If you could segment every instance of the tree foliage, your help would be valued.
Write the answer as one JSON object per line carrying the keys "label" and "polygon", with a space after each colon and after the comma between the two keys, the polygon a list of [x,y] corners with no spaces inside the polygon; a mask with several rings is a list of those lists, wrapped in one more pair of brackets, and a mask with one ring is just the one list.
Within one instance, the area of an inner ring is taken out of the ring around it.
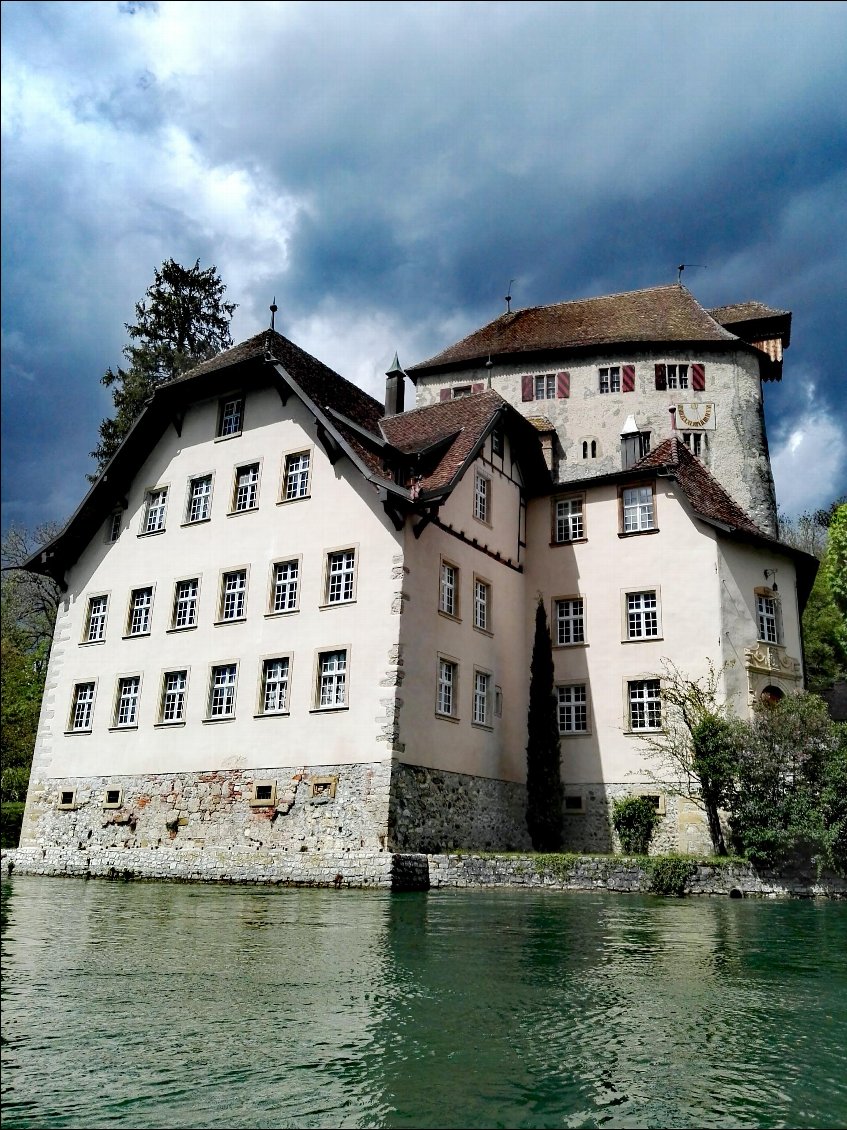
{"label": "tree foliage", "polygon": [[629,796],[613,800],[612,824],[619,838],[623,852],[627,854],[643,855],[647,854],[652,837],[660,816],[650,798],[645,796]]}
{"label": "tree foliage", "polygon": [[225,287],[214,266],[202,270],[198,259],[192,267],[184,267],[169,258],[154,273],[154,280],[135,309],[135,324],[124,324],[131,342],[123,349],[128,368],[107,369],[100,383],[111,389],[116,414],[99,425],[99,444],[91,454],[97,461],[99,473],[115,452],[157,386],[175,378],[202,361],[231,346],[230,323],[237,304],[224,302]]}
{"label": "tree foliage", "polygon": [[563,824],[563,787],[561,779],[560,750],[551,640],[543,601],[539,598],[536,610],[534,639],[531,665],[528,716],[527,772],[527,824],[533,847],[536,851],[553,852],[561,848]]}

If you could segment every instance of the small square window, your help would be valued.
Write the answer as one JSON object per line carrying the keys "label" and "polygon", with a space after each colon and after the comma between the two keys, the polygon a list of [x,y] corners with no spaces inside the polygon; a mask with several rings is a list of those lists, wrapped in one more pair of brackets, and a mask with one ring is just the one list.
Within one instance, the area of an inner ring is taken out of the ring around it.
{"label": "small square window", "polygon": [[259,462],[236,468],[234,492],[232,506],[232,513],[240,513],[258,508],[258,499],[260,468]]}
{"label": "small square window", "polygon": [[197,477],[190,479],[185,521],[189,524],[208,520],[211,515],[212,478],[210,474]]}
{"label": "small square window", "polygon": [[564,797],[564,810],[565,814],[581,814],[585,812],[585,805],[582,793],[566,793]]}
{"label": "small square window", "polygon": [[332,776],[313,777],[310,784],[310,794],[309,798],[311,803],[325,803],[334,799],[336,795],[338,777],[334,775]]}
{"label": "small square window", "polygon": [[59,799],[57,808],[61,810],[74,810],[76,807],[76,789],[68,789],[64,790],[60,790]]}
{"label": "small square window", "polygon": [[224,437],[237,435],[241,433],[243,424],[243,414],[244,402],[242,397],[231,397],[221,401],[219,405],[217,436]]}
{"label": "small square window", "polygon": [[104,792],[102,805],[104,809],[116,809],[121,807],[122,801],[122,788],[107,788]]}
{"label": "small square window", "polygon": [[276,803],[276,782],[271,780],[258,780],[253,783],[252,795],[249,802],[252,807],[271,806]]}
{"label": "small square window", "polygon": [[282,498],[286,501],[307,497],[310,489],[310,451],[288,454],[285,459],[285,463]]}
{"label": "small square window", "polygon": [[167,505],[168,487],[161,487],[147,492],[142,530],[143,535],[164,531],[165,527],[165,521]]}

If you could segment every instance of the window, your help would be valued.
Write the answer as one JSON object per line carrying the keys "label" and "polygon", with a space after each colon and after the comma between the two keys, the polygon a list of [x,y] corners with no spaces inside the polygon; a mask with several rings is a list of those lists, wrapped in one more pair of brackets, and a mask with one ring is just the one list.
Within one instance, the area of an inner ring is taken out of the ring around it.
{"label": "window", "polygon": [[644,532],[655,528],[653,492],[652,486],[627,488],[622,491],[622,504],[623,532],[628,533]]}
{"label": "window", "polygon": [[108,598],[105,594],[89,598],[84,635],[84,642],[99,642],[105,640]]}
{"label": "window", "polygon": [[187,683],[187,670],[166,671],[163,678],[162,695],[160,710],[160,722],[164,724],[184,721]]}
{"label": "window", "polygon": [[456,717],[456,697],[458,666],[455,662],[439,657],[438,664],[438,676],[436,710],[439,714],[451,717]]}
{"label": "window", "polygon": [[489,504],[490,480],[485,476],[476,471],[475,475],[473,513],[474,517],[480,521],[488,523],[489,519]]}
{"label": "window", "polygon": [[586,439],[582,441],[582,459],[596,459],[598,451],[597,439]]}
{"label": "window", "polygon": [[553,541],[557,544],[583,539],[584,535],[584,526],[583,513],[584,499],[580,497],[553,500]]}
{"label": "window", "polygon": [[190,480],[188,500],[186,514],[186,523],[192,523],[205,521],[210,518],[211,508],[212,475],[204,475]]}
{"label": "window", "polygon": [[255,781],[253,785],[252,795],[249,802],[252,807],[269,806],[274,805],[276,801],[276,781],[262,780],[260,781]]}
{"label": "window", "polygon": [[534,377],[534,399],[556,399],[556,379],[555,374],[547,374]]}
{"label": "window", "polygon": [[223,573],[221,594],[220,621],[226,621],[243,619],[245,615],[246,603],[247,577],[246,569]]}
{"label": "window", "polygon": [[502,456],[504,453],[504,439],[503,432],[499,427],[491,432],[491,450],[492,456]]}
{"label": "window", "polygon": [[700,432],[682,432],[682,440],[694,456],[704,458],[708,450],[708,437],[706,433]]}
{"label": "window", "polygon": [[688,382],[688,364],[667,364],[666,369],[667,389],[686,389],[689,387]]}
{"label": "window", "polygon": [[585,631],[584,598],[574,597],[563,599],[557,599],[554,603],[555,640],[557,646],[568,646],[585,643]]}
{"label": "window", "polygon": [[309,492],[310,452],[300,452],[286,456],[285,465],[283,491],[283,499],[287,501],[308,496]]}
{"label": "window", "polygon": [[640,639],[655,638],[659,637],[658,605],[657,594],[655,590],[632,592],[626,594],[626,614],[627,620],[626,639]]}
{"label": "window", "polygon": [[346,705],[347,653],[344,649],[320,653],[318,660],[318,697],[317,704],[319,708],[341,707]]}
{"label": "window", "polygon": [[631,730],[656,730],[661,728],[661,710],[660,681],[656,679],[647,679],[628,682],[629,724]]}
{"label": "window", "polygon": [[95,682],[76,683],[74,690],[69,728],[72,731],[90,731],[92,727],[92,721],[95,686]]}
{"label": "window", "polygon": [[588,733],[587,697],[587,689],[585,684],[557,685],[558,730],[562,733]]}
{"label": "window", "polygon": [[473,626],[480,631],[490,631],[491,585],[479,578],[474,578]]}
{"label": "window", "polygon": [[298,599],[299,561],[295,559],[290,561],[279,562],[274,565],[271,611],[275,613],[286,612],[296,610]]}
{"label": "window", "polygon": [[474,671],[474,682],[472,716],[472,722],[476,725],[486,726],[490,725],[490,700],[491,677],[488,673],[478,670]]}
{"label": "window", "polygon": [[151,627],[153,590],[151,586],[134,590],[131,594],[127,633],[130,636],[145,635],[150,633]]}
{"label": "window", "polygon": [[121,531],[122,523],[122,510],[116,510],[111,515],[107,522],[106,531],[106,543],[113,543],[118,540]]}
{"label": "window", "polygon": [[76,788],[72,789],[66,789],[60,790],[59,801],[57,808],[61,810],[72,810],[76,808]]}
{"label": "window", "polygon": [[243,421],[243,397],[233,397],[221,401],[219,408],[219,418],[217,436],[222,437],[241,434]]}
{"label": "window", "polygon": [[178,581],[175,586],[172,627],[176,629],[188,628],[196,626],[199,585],[199,581],[197,578]]}
{"label": "window", "polygon": [[440,573],[439,610],[450,617],[458,617],[458,593],[459,571],[456,566],[442,561]]}
{"label": "window", "polygon": [[282,713],[286,711],[287,707],[290,661],[288,657],[280,657],[263,661],[262,676],[261,703],[261,713],[265,714]]}
{"label": "window", "polygon": [[451,399],[463,398],[471,396],[473,391],[472,385],[464,385],[462,386],[457,386],[452,388],[451,393]]}
{"label": "window", "polygon": [[350,549],[329,553],[327,557],[325,604],[343,603],[354,599],[355,591],[355,549]]}
{"label": "window", "polygon": [[208,714],[208,719],[217,719],[233,717],[234,713],[236,688],[237,663],[212,666],[211,674]]}
{"label": "window", "polygon": [[256,509],[258,505],[259,473],[259,464],[256,463],[237,468],[232,510],[236,513]]}
{"label": "window", "polygon": [[140,690],[140,676],[132,676],[119,678],[114,720],[114,727],[133,727],[137,725],[138,705]]}
{"label": "window", "polygon": [[601,394],[607,393],[620,392],[621,386],[621,374],[619,365],[612,367],[604,367],[599,369],[599,390]]}
{"label": "window", "polygon": [[142,534],[148,534],[164,530],[168,488],[164,487],[147,492],[145,513]]}
{"label": "window", "polygon": [[757,594],[756,599],[758,634],[758,638],[762,641],[775,644],[779,642],[778,617],[778,607],[776,598],[762,594]]}
{"label": "window", "polygon": [[103,809],[115,809],[120,808],[122,801],[122,789],[118,788],[109,788],[104,791],[103,798]]}

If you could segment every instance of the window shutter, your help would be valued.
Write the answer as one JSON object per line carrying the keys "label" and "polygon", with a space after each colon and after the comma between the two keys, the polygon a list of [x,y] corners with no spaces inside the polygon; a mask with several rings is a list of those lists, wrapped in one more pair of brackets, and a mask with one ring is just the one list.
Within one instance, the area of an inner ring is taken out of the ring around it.
{"label": "window shutter", "polygon": [[472,394],[475,394],[483,392],[485,388],[484,382],[477,383],[472,383]]}
{"label": "window shutter", "polygon": [[655,386],[656,390],[665,390],[667,386],[666,377],[666,365],[663,363],[657,363],[655,366]]}
{"label": "window shutter", "polygon": [[452,390],[449,388],[442,388],[439,393],[440,401],[446,401],[451,399],[452,395]]}
{"label": "window shutter", "polygon": [[522,401],[530,401],[534,399],[533,377],[530,375],[524,375],[521,379]]}
{"label": "window shutter", "polygon": [[568,398],[570,395],[570,374],[567,370],[556,374],[556,392],[557,398]]}
{"label": "window shutter", "polygon": [[695,391],[703,391],[705,388],[705,366],[702,364],[694,364],[691,366],[692,376],[692,389]]}
{"label": "window shutter", "polygon": [[622,392],[633,392],[635,384],[635,365],[626,365],[622,367]]}

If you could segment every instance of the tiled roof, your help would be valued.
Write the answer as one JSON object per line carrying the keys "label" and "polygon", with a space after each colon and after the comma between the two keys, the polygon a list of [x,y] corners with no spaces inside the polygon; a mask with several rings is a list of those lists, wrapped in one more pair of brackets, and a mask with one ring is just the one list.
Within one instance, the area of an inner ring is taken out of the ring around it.
{"label": "tiled roof", "polygon": [[426,361],[411,367],[411,372],[489,356],[637,342],[731,342],[736,340],[696,300],[684,286],[676,284],[629,292],[524,309],[507,313]]}
{"label": "tiled roof", "polygon": [[709,309],[708,313],[723,326],[740,323],[746,321],[763,319],[789,315],[789,311],[772,308],[761,302],[754,300]]}

